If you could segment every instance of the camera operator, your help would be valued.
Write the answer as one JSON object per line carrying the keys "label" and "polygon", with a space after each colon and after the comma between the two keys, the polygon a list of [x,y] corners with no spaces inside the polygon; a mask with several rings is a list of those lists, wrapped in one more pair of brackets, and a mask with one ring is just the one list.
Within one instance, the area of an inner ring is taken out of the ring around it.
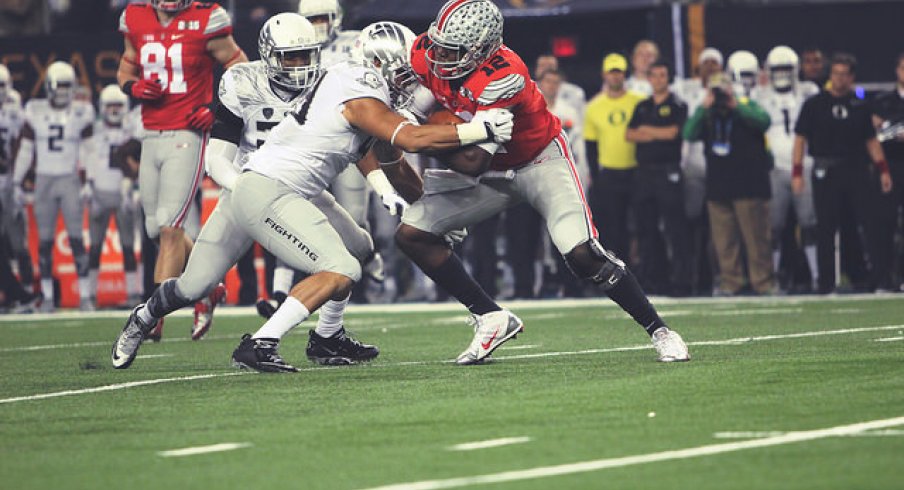
{"label": "camera operator", "polygon": [[853,207],[858,220],[866,232],[867,248],[870,257],[872,288],[890,288],[890,251],[881,245],[881,205],[877,196],[892,191],[892,180],[882,148],[876,136],[869,109],[864,101],[858,99],[853,90],[857,60],[850,54],[840,53],[834,56],[830,64],[830,88],[804,102],[795,127],[795,139],[793,153],[792,187],[797,194],[804,189],[803,160],[805,148],[814,159],[812,179],[814,202],[817,219],[817,260],[819,272],[819,292],[825,294],[833,291],[836,283],[835,264],[835,234],[839,227],[840,216],[846,208]]}
{"label": "camera operator", "polygon": [[750,287],[758,294],[774,294],[775,286],[771,255],[771,233],[769,221],[770,174],[773,164],[772,158],[766,147],[765,134],[771,123],[768,113],[747,97],[736,98],[727,79],[718,73],[710,83],[710,91],[684,127],[684,138],[691,141],[702,140],[705,144],[707,205],[713,242],[718,259],[720,271],[720,285],[716,295],[737,295],[744,287],[746,282],[742,261],[741,243],[743,242],[746,253]]}

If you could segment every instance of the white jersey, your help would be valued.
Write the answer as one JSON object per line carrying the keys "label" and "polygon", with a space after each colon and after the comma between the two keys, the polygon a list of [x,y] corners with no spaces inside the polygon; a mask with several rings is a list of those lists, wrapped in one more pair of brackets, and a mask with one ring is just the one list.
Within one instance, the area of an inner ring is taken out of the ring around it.
{"label": "white jersey", "polygon": [[[678,79],[673,83],[671,91],[687,104],[688,110],[688,117],[691,117],[697,109],[702,103],[707,94],[708,90],[699,79]],[[686,165],[691,165],[702,169],[705,164],[704,146],[702,142],[697,141],[693,142],[685,142],[683,149],[683,160]]]}
{"label": "white jersey", "polygon": [[117,127],[109,126],[102,121],[95,122],[92,140],[92,159],[85,165],[87,178],[92,181],[95,189],[104,192],[120,192],[124,175],[121,167],[112,157],[115,151],[123,144],[135,137],[135,129],[131,124],[131,120],[127,117],[122,125]]}
{"label": "white jersey", "polygon": [[95,111],[92,105],[83,101],[73,101],[68,107],[61,109],[53,108],[47,99],[33,99],[25,105],[25,120],[33,129],[35,136],[36,159],[35,168],[36,174],[52,176],[71,175],[78,169],[79,153],[84,133],[92,127],[95,119]]}
{"label": "white jersey", "polygon": [[18,136],[24,123],[24,115],[21,106],[14,100],[9,98],[0,105],[0,179],[4,179],[8,176],[13,163],[12,147]]}
{"label": "white jersey", "polygon": [[374,98],[390,106],[390,91],[385,81],[374,69],[346,62],[334,66],[326,71],[310,91],[306,93],[293,112],[272,130],[264,145],[253,154],[242,169],[253,171],[282,182],[308,199],[318,195],[328,187],[339,173],[350,164],[358,161],[365,155],[373,141],[372,137],[349,124],[342,113],[346,101],[362,98]]}
{"label": "white jersey", "polygon": [[354,47],[361,31],[341,31],[332,41],[321,48],[321,68],[328,68],[342,62],[351,60]]}
{"label": "white jersey", "polygon": [[769,147],[773,154],[776,167],[788,170],[792,167],[793,144],[795,136],[794,129],[803,103],[811,97],[819,93],[818,87],[811,82],[799,82],[791,91],[784,93],[779,92],[768,86],[759,88],[753,91],[751,98],[759,104],[770,116],[772,123],[766,134]]}
{"label": "white jersey", "polygon": [[652,86],[649,81],[639,79],[631,75],[625,82],[625,88],[630,91],[640,93],[646,96],[650,96],[653,94],[653,90]]}
{"label": "white jersey", "polygon": [[237,169],[241,169],[252,153],[263,145],[269,132],[291,112],[295,103],[299,102],[299,97],[286,101],[275,93],[271,87],[266,65],[262,60],[235,65],[225,72],[220,82],[219,95],[220,103],[243,122],[242,134],[237,154],[233,162]]}

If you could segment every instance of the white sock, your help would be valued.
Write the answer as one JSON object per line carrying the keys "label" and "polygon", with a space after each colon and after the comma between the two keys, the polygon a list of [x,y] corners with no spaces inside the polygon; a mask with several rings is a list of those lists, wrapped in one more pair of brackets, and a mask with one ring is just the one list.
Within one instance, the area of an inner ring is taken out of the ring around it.
{"label": "white sock", "polygon": [[140,295],[139,290],[139,284],[140,280],[137,271],[125,272],[126,290],[129,298],[136,297]]}
{"label": "white sock", "polygon": [[140,320],[147,325],[156,324],[158,318],[155,318],[149,311],[147,304],[144,304],[136,313]]}
{"label": "white sock", "polygon": [[253,339],[264,338],[273,338],[280,339],[294,327],[309,317],[310,313],[306,307],[299,301],[295,298],[290,296],[286,300],[277,310],[273,315],[252,337]]}
{"label": "white sock", "polygon": [[[99,269],[90,269],[88,275],[88,289],[91,294],[89,295],[95,297],[97,296],[98,279],[99,275]],[[80,285],[81,288],[81,282]]]}
{"label": "white sock", "polygon": [[774,271],[777,272],[779,271],[781,257],[781,253],[780,249],[775,249],[772,254]]}
{"label": "white sock", "polygon": [[52,278],[42,278],[40,281],[41,285],[41,289],[44,297],[44,301],[49,302],[49,304],[53,304],[54,297],[53,282]]}
{"label": "white sock", "polygon": [[813,281],[814,284],[818,284],[819,272],[817,262],[817,252],[816,245],[805,245],[804,250],[808,265],[810,269]]}
{"label": "white sock", "polygon": [[92,296],[92,292],[95,290],[91,288],[90,283],[90,278],[86,276],[87,277],[78,277],[79,296],[81,300],[89,300]]}
{"label": "white sock", "polygon": [[293,285],[294,271],[290,268],[278,265],[274,271],[273,284],[273,289],[274,293],[279,292],[288,293]]}
{"label": "white sock", "polygon": [[342,328],[344,312],[350,299],[350,294],[340,301],[329,300],[319,309],[319,320],[314,332],[324,338],[332,336]]}

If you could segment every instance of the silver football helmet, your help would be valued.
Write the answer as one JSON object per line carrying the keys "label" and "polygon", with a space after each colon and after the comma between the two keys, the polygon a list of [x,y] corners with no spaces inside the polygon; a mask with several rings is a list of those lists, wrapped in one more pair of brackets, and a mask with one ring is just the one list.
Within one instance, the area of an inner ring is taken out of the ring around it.
{"label": "silver football helmet", "polygon": [[68,63],[61,61],[56,61],[48,67],[45,77],[45,88],[48,97],[53,105],[57,107],[64,107],[69,105],[72,101],[75,94],[76,76],[73,67]]}
{"label": "silver football helmet", "polygon": [[415,90],[418,85],[416,75],[411,67],[410,56],[412,45],[416,37],[412,31],[403,25],[394,22],[382,21],[370,25],[364,28],[359,35],[354,50],[354,57],[360,62],[377,70],[386,81],[390,89],[394,109],[404,109],[410,104]]}
{"label": "silver football helmet", "polygon": [[159,10],[170,13],[178,12],[190,6],[193,0],[151,0],[151,4],[153,8]]}
{"label": "silver football helmet", "polygon": [[752,89],[756,86],[759,74],[759,64],[755,55],[749,51],[743,50],[739,50],[730,55],[727,62],[727,67],[733,82],[741,86],[746,94],[749,94]]}
{"label": "silver football helmet", "polygon": [[[343,11],[337,0],[301,0],[298,9],[298,13],[308,19],[314,26],[317,36],[318,42],[325,43],[332,41],[341,30],[343,15]],[[325,22],[318,18],[324,18]]]}
{"label": "silver football helmet", "polygon": [[[426,58],[432,72],[440,79],[448,80],[461,78],[468,75],[500,48],[502,44],[503,26],[503,16],[498,7],[491,0],[449,0],[440,10],[435,20],[430,26],[427,33],[432,44],[426,52]],[[450,51],[457,52],[457,59],[445,61],[439,60],[435,51],[437,47]]]}
{"label": "silver football helmet", "polygon": [[793,89],[797,82],[799,67],[799,58],[797,54],[794,50],[787,46],[780,45],[775,47],[768,53],[765,61],[765,65],[768,75],[770,83],[775,90],[779,92],[787,92]]}
{"label": "silver football helmet", "polygon": [[12,88],[12,80],[11,75],[8,69],[4,64],[0,64],[0,104],[2,104],[6,99]]}
{"label": "silver football helmet", "polygon": [[109,84],[101,92],[99,98],[99,109],[104,121],[111,126],[117,126],[121,125],[129,109],[129,100],[117,84]]}
{"label": "silver football helmet", "polygon": [[314,26],[304,17],[295,13],[282,13],[272,16],[261,28],[258,45],[260,57],[266,64],[269,78],[275,83],[289,90],[299,91],[309,88],[316,80],[320,71],[320,44],[317,40]]}

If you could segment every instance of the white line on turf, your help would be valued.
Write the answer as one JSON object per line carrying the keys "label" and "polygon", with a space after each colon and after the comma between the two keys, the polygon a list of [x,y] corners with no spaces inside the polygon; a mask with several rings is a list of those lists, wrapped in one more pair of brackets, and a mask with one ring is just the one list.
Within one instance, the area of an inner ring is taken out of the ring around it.
{"label": "white line on turf", "polygon": [[179,457],[227,451],[250,447],[253,445],[250,443],[221,443],[212,445],[160,451],[156,454],[163,457]]}
{"label": "white line on turf", "polygon": [[[796,432],[770,431],[728,431],[726,432],[717,432],[713,434],[713,438],[720,439],[745,439],[774,437],[786,434],[792,434]],[[845,434],[846,437],[874,437],[897,436],[904,436],[904,430],[892,429],[886,429],[884,430],[876,430]]]}
{"label": "white line on turf", "polygon": [[171,353],[168,354],[155,354],[139,355],[135,357],[138,359],[147,359],[158,358],[171,357],[175,355]]}
{"label": "white line on turf", "polygon": [[[82,389],[0,399],[0,404],[98,392],[118,390],[147,385],[170,382],[214,378],[241,374],[245,372],[231,372],[225,373],[169,378],[156,379],[109,385]],[[889,330],[904,328],[904,325],[893,325],[889,326],[868,327],[761,336],[709,341],[688,342],[688,345],[704,345],[708,346],[739,345],[754,341],[809,337]],[[634,351],[652,349],[650,343],[632,346],[572,351],[548,352],[495,357],[496,360],[512,360],[577,355]],[[426,365],[440,363],[446,364],[454,361],[445,360],[443,361],[411,361],[383,364],[374,364],[373,367],[392,367],[412,365]],[[326,369],[321,367],[299,369],[305,372]]]}
{"label": "white line on turf", "polygon": [[507,445],[518,444],[529,442],[532,438],[525,436],[520,436],[518,437],[511,437],[465,443],[457,444],[449,447],[448,450],[455,451],[466,451],[490,448],[498,447]]}
{"label": "white line on turf", "polygon": [[874,339],[875,342],[889,342],[900,341],[904,340],[904,336],[897,336],[899,337],[894,337],[882,338]]}
{"label": "white line on turf", "polygon": [[904,425],[904,416],[893,418],[883,419],[822,429],[795,432],[769,437],[744,441],[715,444],[653,453],[614,458],[600,459],[573,463],[457,478],[411,482],[372,487],[366,490],[429,490],[462,487],[483,484],[529,480],[546,477],[574,474],[662,461],[685,459],[780,445],[817,440],[831,437],[844,436],[870,430]]}

